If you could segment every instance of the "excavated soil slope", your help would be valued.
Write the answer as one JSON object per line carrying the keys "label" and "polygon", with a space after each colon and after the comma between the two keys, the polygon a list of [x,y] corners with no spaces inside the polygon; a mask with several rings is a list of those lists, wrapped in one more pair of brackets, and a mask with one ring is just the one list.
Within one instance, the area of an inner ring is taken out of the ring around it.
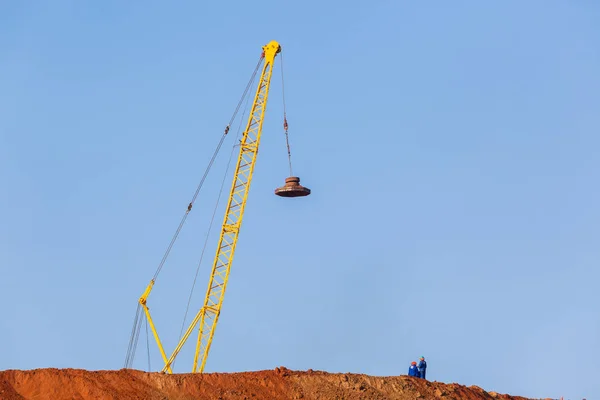
{"label": "excavated soil slope", "polygon": [[280,367],[275,370],[237,373],[176,374],[147,373],[135,370],[103,371],[91,371],[72,369],[42,369],[27,371],[14,370],[0,371],[0,400],[13,400],[145,400],[256,399],[286,399],[398,399],[402,400],[417,399],[463,399],[468,400],[491,399],[510,399],[527,400],[522,397],[516,397],[487,392],[475,386],[467,387],[456,384],[447,384],[427,381],[407,376],[377,377],[354,374],[334,374],[313,371],[299,372]]}

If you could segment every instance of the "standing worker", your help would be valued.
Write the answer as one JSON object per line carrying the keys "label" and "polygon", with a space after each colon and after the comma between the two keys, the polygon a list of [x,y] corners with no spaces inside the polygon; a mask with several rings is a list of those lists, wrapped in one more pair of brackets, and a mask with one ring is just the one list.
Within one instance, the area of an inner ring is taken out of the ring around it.
{"label": "standing worker", "polygon": [[424,379],[426,379],[426,372],[427,364],[423,356],[421,356],[420,359],[419,363],[417,369],[418,367],[419,376]]}
{"label": "standing worker", "polygon": [[417,366],[417,364],[414,360],[411,364],[411,365],[409,368],[408,375],[410,376],[419,377],[419,372]]}

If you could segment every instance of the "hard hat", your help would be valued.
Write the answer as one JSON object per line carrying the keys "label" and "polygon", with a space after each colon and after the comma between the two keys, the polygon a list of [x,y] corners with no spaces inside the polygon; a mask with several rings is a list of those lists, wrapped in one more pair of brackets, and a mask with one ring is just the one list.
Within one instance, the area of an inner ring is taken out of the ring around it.
{"label": "hard hat", "polygon": [[416,365],[416,363],[417,362],[413,361],[412,360],[411,365]]}
{"label": "hard hat", "polygon": [[420,359],[424,359],[423,355],[422,357],[421,355]]}

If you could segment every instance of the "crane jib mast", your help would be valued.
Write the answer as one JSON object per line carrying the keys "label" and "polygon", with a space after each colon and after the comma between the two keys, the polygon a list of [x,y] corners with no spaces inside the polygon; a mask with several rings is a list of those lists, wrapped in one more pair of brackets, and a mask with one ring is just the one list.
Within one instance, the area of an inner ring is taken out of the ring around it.
{"label": "crane jib mast", "polygon": [[[184,345],[197,328],[198,330],[192,372],[203,372],[211,345],[220,313],[238,238],[259,147],[275,57],[281,52],[281,47],[275,40],[262,47],[262,68],[258,84],[246,126],[239,144],[240,148],[219,240],[203,305],[197,313],[172,353],[168,358],[159,337],[147,305],[147,299],[154,285],[157,273],[139,299],[138,313],[141,305],[164,362],[162,372],[172,373],[172,365]],[[298,197],[310,195],[310,190],[299,184],[299,177],[288,177],[284,186],[275,190],[275,194],[282,197]],[[168,250],[167,255],[192,206],[191,202],[186,214]],[[132,333],[129,350],[137,344],[137,337]],[[284,126],[287,140],[288,126],[284,108]],[[126,364],[132,362],[132,356],[128,353]],[[138,314],[133,326],[138,323]],[[288,158],[290,156],[288,142]],[[229,129],[228,125],[225,136]]]}

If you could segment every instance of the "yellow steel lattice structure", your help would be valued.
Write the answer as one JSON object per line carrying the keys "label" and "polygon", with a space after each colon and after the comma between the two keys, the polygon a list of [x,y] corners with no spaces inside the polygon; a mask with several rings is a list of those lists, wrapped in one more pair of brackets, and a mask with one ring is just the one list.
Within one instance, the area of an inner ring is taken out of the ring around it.
{"label": "yellow steel lattice structure", "polygon": [[143,308],[165,364],[161,371],[172,373],[171,365],[194,330],[198,327],[198,336],[193,365],[192,372],[203,372],[220,313],[242,221],[260,142],[264,118],[275,57],[281,50],[280,46],[276,41],[272,41],[263,47],[263,64],[256,92],[246,127],[239,145],[240,149],[231,189],[215,257],[203,306],[197,313],[171,355],[168,359],[159,338],[146,303],[147,298],[154,284],[153,279],[139,300]]}

